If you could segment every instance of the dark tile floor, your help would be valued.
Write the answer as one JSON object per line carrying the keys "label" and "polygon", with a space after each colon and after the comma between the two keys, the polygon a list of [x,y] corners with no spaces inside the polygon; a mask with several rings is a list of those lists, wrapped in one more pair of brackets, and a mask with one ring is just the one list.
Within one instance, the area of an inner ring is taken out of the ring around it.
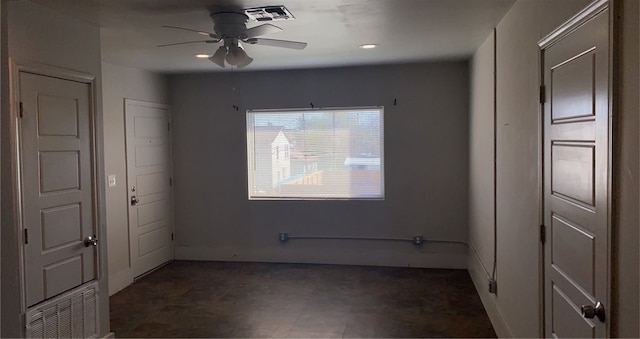
{"label": "dark tile floor", "polygon": [[205,262],[176,261],[137,281],[110,298],[111,331],[118,337],[302,337],[343,338],[364,337],[496,337],[495,333],[467,272],[460,270],[291,264]]}

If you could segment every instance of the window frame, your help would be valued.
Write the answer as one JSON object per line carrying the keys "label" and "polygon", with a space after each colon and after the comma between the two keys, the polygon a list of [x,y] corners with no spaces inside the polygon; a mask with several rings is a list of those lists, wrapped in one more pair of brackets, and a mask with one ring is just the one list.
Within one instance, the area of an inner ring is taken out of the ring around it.
{"label": "window frame", "polygon": [[[386,198],[385,162],[384,141],[384,106],[355,106],[353,107],[333,107],[311,108],[294,108],[272,109],[249,109],[245,111],[246,125],[245,129],[247,134],[245,140],[246,144],[247,184],[247,195],[249,201],[304,201],[308,200],[312,201],[316,200],[325,201],[384,201]],[[255,165],[255,156],[253,134],[249,132],[251,128],[255,128],[255,114],[294,113],[316,113],[329,112],[352,111],[371,111],[376,109],[379,113],[379,126],[380,168],[380,195],[373,197],[310,197],[256,196],[252,195],[253,188],[255,180],[254,175],[250,175]]]}

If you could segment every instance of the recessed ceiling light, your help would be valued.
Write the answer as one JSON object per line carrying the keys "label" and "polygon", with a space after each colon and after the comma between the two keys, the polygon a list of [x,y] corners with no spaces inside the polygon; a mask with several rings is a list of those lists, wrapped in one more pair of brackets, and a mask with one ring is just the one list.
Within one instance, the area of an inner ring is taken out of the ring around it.
{"label": "recessed ceiling light", "polygon": [[372,49],[378,47],[378,44],[365,44],[358,46],[363,49]]}
{"label": "recessed ceiling light", "polygon": [[211,56],[208,54],[196,54],[195,57],[198,58],[208,58]]}

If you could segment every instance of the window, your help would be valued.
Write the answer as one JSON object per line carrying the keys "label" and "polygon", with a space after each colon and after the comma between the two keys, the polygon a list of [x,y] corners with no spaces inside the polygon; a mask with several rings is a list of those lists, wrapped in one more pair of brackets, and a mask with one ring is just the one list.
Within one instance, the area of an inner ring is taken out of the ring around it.
{"label": "window", "polygon": [[[369,107],[367,108],[292,110],[256,110],[247,112],[247,136],[249,199],[384,199],[383,118],[383,107]],[[284,156],[279,155],[281,149]]]}

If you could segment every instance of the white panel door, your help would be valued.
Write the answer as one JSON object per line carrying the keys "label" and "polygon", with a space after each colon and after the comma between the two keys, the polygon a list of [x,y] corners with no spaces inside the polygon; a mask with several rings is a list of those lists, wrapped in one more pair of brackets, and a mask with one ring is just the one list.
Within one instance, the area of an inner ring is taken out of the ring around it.
{"label": "white panel door", "polygon": [[89,84],[28,73],[19,72],[19,92],[23,115],[19,120],[22,222],[24,231],[24,256],[27,307],[32,306],[96,278],[97,274],[96,247],[83,241],[86,237],[95,235],[96,225],[94,174],[92,148],[91,93]]}
{"label": "white panel door", "polygon": [[168,107],[164,105],[125,99],[126,133],[127,175],[129,214],[129,227],[131,263],[135,276],[139,276],[173,259],[174,254],[173,245],[173,214],[171,180],[171,168],[170,113]]}
{"label": "white panel door", "polygon": [[610,180],[609,166],[610,158],[610,110],[609,81],[610,77],[609,12],[604,1],[598,7],[594,6],[584,22],[567,28],[565,33],[542,48],[546,101],[544,105],[544,217],[547,235],[545,245],[545,319],[546,337],[578,337],[585,338],[606,337],[609,320],[605,313],[608,303],[609,250]]}

